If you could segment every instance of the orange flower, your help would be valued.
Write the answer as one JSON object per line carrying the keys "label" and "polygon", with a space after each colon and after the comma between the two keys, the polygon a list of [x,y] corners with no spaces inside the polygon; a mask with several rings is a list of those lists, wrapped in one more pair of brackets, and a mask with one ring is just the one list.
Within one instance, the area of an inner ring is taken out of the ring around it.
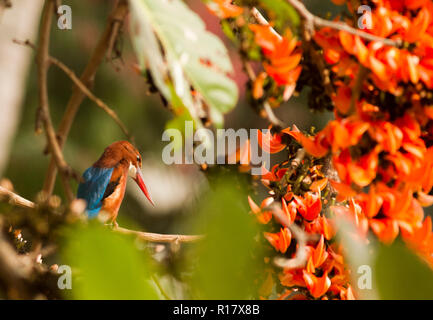
{"label": "orange flower", "polygon": [[290,245],[291,241],[291,233],[289,229],[287,228],[281,228],[280,232],[276,233],[272,233],[264,232],[265,237],[274,248],[282,253],[285,253]]}
{"label": "orange flower", "polygon": [[242,14],[243,10],[244,9],[240,7],[232,4],[232,0],[211,0],[207,5],[208,8],[211,12],[217,16],[222,19],[232,18]]}
{"label": "orange flower", "polygon": [[323,178],[323,179],[318,180],[314,182],[310,185],[310,190],[314,192],[316,192],[323,191],[326,187],[328,183],[328,179],[327,178]]}
{"label": "orange flower", "polygon": [[344,86],[340,86],[337,90],[337,91],[336,95],[332,97],[334,102],[335,106],[339,112],[343,115],[347,114],[350,109],[351,102],[352,90],[348,87]]}
{"label": "orange flower", "polygon": [[248,196],[248,200],[252,213],[256,215],[259,222],[263,224],[266,224],[271,220],[272,216],[272,212],[270,211],[262,211],[263,208],[267,207],[273,202],[273,198],[269,197],[262,201],[260,208],[253,200],[252,200],[250,196]]}
{"label": "orange flower", "polygon": [[311,221],[317,218],[321,211],[322,205],[320,193],[316,192],[308,192],[302,197],[294,195],[294,200],[296,203],[298,211],[305,220]]}
{"label": "orange flower", "polygon": [[379,121],[372,124],[369,129],[369,133],[372,138],[383,148],[383,150],[388,152],[393,155],[401,146],[403,138],[403,134],[399,127],[389,122],[383,121]]}
{"label": "orange flower", "polygon": [[353,117],[349,117],[340,120],[336,120],[329,122],[325,129],[321,132],[326,135],[327,143],[332,146],[332,150],[334,153],[341,149],[345,149],[351,146],[354,146],[358,144],[361,138],[370,126],[368,122],[361,121]]}
{"label": "orange flower", "polygon": [[413,248],[422,254],[432,257],[433,251],[433,240],[432,225],[432,221],[429,215],[424,221],[422,225],[411,232],[402,232],[404,240]]}
{"label": "orange flower", "polygon": [[352,288],[349,284],[346,290],[346,288],[342,288],[340,295],[342,300],[354,300],[356,299],[353,292]]}
{"label": "orange flower", "polygon": [[288,169],[287,168],[283,168],[279,169],[279,165],[277,164],[272,167],[271,171],[268,171],[263,165],[262,167],[261,174],[261,178],[262,180],[275,181],[280,181],[284,176]]}
{"label": "orange flower", "polygon": [[305,283],[303,275],[303,270],[301,269],[285,269],[287,270],[283,270],[283,272],[279,277],[281,284],[284,286],[290,287],[295,286],[305,287]]}
{"label": "orange flower", "polygon": [[315,269],[319,267],[324,263],[328,256],[324,242],[324,238],[323,235],[322,235],[318,244],[317,244],[316,248],[312,248],[310,257],[309,258],[307,264],[306,270],[310,273],[315,273]]}
{"label": "orange flower", "polygon": [[257,130],[257,134],[258,142],[261,148],[266,152],[273,154],[273,153],[277,153],[283,150],[286,146],[286,145],[282,143],[281,136],[281,135],[276,133],[274,134],[273,135],[269,129],[265,135],[262,134],[261,130]]}
{"label": "orange flower", "polygon": [[289,225],[290,224],[294,222],[296,218],[297,212],[296,202],[292,201],[287,206],[286,200],[283,198],[281,199],[283,212],[286,214]]}
{"label": "orange flower", "polygon": [[263,87],[265,79],[266,81],[267,75],[265,72],[261,72],[256,78],[253,83],[253,85],[252,94],[254,99],[259,99],[263,96],[264,92]]}
{"label": "orange flower", "polygon": [[268,75],[273,78],[278,85],[284,85],[293,86],[296,82],[301,72],[302,68],[299,64],[302,57],[300,50],[295,50],[299,41],[289,33],[287,37],[282,37],[275,33],[271,27],[267,26],[251,24],[249,27],[255,33],[255,42],[261,47],[264,54],[269,62],[264,63],[264,67]]}
{"label": "orange flower", "polygon": [[331,281],[328,276],[326,271],[322,276],[323,277],[317,277],[314,275],[304,270],[303,273],[303,277],[308,289],[310,293],[313,297],[318,298],[324,295],[328,290],[331,284]]}
{"label": "orange flower", "polygon": [[343,183],[348,184],[352,182],[356,184],[361,187],[369,185],[373,180],[376,176],[378,168],[378,152],[377,147],[376,149],[358,159],[357,161],[353,161],[351,157],[348,149],[343,150],[338,156],[334,156],[333,159],[334,166],[338,173]]}
{"label": "orange flower", "polygon": [[397,236],[399,232],[398,224],[396,220],[391,219],[387,218],[389,219],[373,219],[369,220],[369,223],[372,230],[381,241],[388,244],[393,242]]}
{"label": "orange flower", "polygon": [[376,216],[381,208],[383,203],[383,199],[381,195],[380,194],[376,192],[376,188],[373,184],[373,186],[371,186],[368,194],[366,194],[362,193],[357,196],[357,200],[361,207],[362,207],[363,211],[368,218],[372,218]]}
{"label": "orange flower", "polygon": [[329,149],[329,145],[326,139],[326,135],[320,133],[313,137],[307,137],[303,134],[295,127],[292,131],[290,128],[283,129],[282,132],[291,136],[301,144],[305,149],[308,153],[315,157],[320,158],[324,156],[328,153]]}

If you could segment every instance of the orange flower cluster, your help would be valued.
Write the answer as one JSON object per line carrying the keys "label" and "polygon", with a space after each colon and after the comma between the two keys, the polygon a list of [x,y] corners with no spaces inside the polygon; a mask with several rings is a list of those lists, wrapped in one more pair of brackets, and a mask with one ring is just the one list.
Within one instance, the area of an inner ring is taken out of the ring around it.
{"label": "orange flower cluster", "polygon": [[[261,182],[270,189],[270,195],[258,206],[249,196],[248,200],[252,212],[260,223],[275,229],[275,232],[263,232],[264,237],[274,249],[289,258],[295,258],[298,253],[299,245],[296,239],[292,239],[291,225],[295,224],[303,229],[306,234],[311,236],[304,249],[306,256],[305,265],[290,269],[286,268],[278,275],[279,284],[286,288],[280,294],[279,299],[306,299],[354,299],[354,293],[349,282],[349,274],[343,258],[341,246],[335,241],[336,230],[334,218],[325,214],[324,206],[329,207],[329,196],[322,196],[330,190],[328,180],[321,171],[322,165],[314,163],[313,157],[310,162],[304,162],[294,171],[290,164],[293,158],[281,164],[277,164],[269,171],[262,167]],[[299,132],[296,128],[292,131],[288,128],[279,134],[271,134],[269,130],[265,136],[259,131],[259,139],[262,149],[270,153],[276,153],[285,149],[288,135]],[[286,222],[284,223],[273,217],[273,205],[276,201],[281,208]],[[272,277],[268,277],[266,283],[268,288]],[[262,291],[262,297],[266,297],[267,293]],[[297,182],[286,183],[293,180]]]}
{"label": "orange flower cluster", "polygon": [[[351,219],[357,228],[358,236],[365,240],[369,232],[385,243],[391,243],[399,236],[433,267],[433,235],[431,217],[425,217],[423,207],[433,205],[433,2],[429,0],[368,0],[360,3],[370,5],[372,28],[362,30],[375,36],[392,40],[396,45],[392,46],[382,41],[372,41],[360,36],[330,28],[316,29],[310,49],[323,56],[332,94],[326,91],[328,108],[334,107],[335,119],[315,135],[305,135],[295,127],[285,129],[278,133],[259,133],[258,141],[265,152],[276,153],[288,149],[291,158],[275,166],[269,171],[263,168],[261,181],[269,190],[269,196],[259,205],[248,199],[252,212],[266,228],[263,238],[275,251],[289,259],[296,257],[300,245],[290,227],[295,225],[303,229],[307,236],[305,264],[300,267],[283,269],[278,275],[278,286],[285,288],[280,295],[280,299],[353,299],[355,295],[350,284],[349,274],[341,246],[335,239],[336,229],[335,218],[343,217]],[[307,54],[303,61],[299,41],[290,33],[280,37],[270,26],[248,25],[254,34],[254,41],[262,50],[264,71],[256,77],[251,93],[256,100],[276,98],[268,87],[264,93],[266,79],[273,78],[272,87],[285,88],[284,99],[276,99],[278,104],[290,97],[294,91],[302,69],[307,80],[313,63]],[[336,5],[346,4],[352,16],[345,21],[350,26],[359,19],[357,8],[352,7],[354,1],[332,0]],[[336,175],[328,179],[322,171],[326,155],[330,155]],[[291,165],[300,144],[309,155],[297,166]],[[269,270],[265,288],[275,285],[275,272]],[[274,204],[284,212],[285,222],[278,221]],[[235,156],[246,159],[248,145]],[[232,1],[213,1],[230,9]],[[312,77],[314,86],[322,87],[321,78]],[[265,298],[269,296],[269,289],[260,294]],[[305,79],[301,76],[299,87],[304,85]],[[299,143],[294,149],[293,139]]]}
{"label": "orange flower cluster", "polygon": [[295,86],[301,72],[302,68],[299,64],[302,58],[302,54],[298,47],[298,41],[289,31],[285,37],[280,36],[269,26],[252,24],[248,26],[254,33],[255,37],[255,41],[261,48],[264,55],[268,61],[263,63],[266,73],[275,80],[275,82],[279,85]]}
{"label": "orange flower cluster", "polygon": [[[313,137],[308,137],[299,132],[287,132],[301,143],[310,154],[319,158],[331,152],[334,166],[340,179],[331,183],[338,192],[340,201],[353,199],[358,206],[343,207],[358,217],[357,223],[365,233],[370,229],[382,242],[391,243],[400,234],[405,241],[422,255],[429,264],[433,266],[433,237],[430,218],[424,218],[423,206],[433,205],[433,196],[429,195],[433,185],[433,77],[433,2],[427,1],[401,0],[397,1],[375,0],[372,15],[372,29],[365,30],[377,36],[390,38],[401,43],[400,47],[389,46],[379,41],[367,41],[359,36],[325,28],[317,32],[314,39],[323,49],[323,55],[330,68],[337,89],[333,98],[336,119]],[[349,1],[348,8],[353,12]]]}
{"label": "orange flower cluster", "polygon": [[210,11],[221,19],[233,18],[238,16],[243,13],[243,8],[240,7],[232,4],[232,0],[213,0],[209,2],[208,2],[207,6]]}

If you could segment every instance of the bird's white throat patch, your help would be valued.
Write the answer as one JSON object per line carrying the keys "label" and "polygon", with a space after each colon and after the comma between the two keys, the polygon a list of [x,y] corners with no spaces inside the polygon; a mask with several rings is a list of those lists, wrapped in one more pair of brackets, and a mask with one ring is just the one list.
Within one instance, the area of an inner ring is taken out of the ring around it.
{"label": "bird's white throat patch", "polygon": [[134,166],[130,161],[129,171],[128,169],[129,175],[130,177],[135,178],[137,173],[137,169],[136,166]]}

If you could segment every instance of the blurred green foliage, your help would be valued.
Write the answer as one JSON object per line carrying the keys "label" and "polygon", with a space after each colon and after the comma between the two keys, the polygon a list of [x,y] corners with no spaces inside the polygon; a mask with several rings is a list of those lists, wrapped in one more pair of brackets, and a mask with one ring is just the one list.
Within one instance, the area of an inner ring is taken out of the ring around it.
{"label": "blurred green foliage", "polygon": [[374,278],[378,287],[378,292],[381,299],[394,300],[406,299],[405,300],[433,299],[433,273],[430,267],[416,255],[411,251],[401,242],[395,242],[392,246],[380,245],[377,256],[374,268]]}
{"label": "blurred green foliage", "polygon": [[62,248],[62,255],[65,263],[71,266],[73,278],[72,290],[65,290],[66,294],[71,295],[67,298],[82,299],[154,299],[158,297],[151,280],[152,264],[145,251],[139,251],[134,243],[133,238],[118,234],[94,221],[88,225],[75,227],[65,232],[65,244]]}
{"label": "blurred green foliage", "polygon": [[258,265],[255,257],[260,257],[261,255],[254,237],[258,233],[256,221],[248,214],[249,210],[246,205],[247,193],[240,182],[232,178],[225,178],[216,182],[211,191],[202,200],[199,220],[197,224],[197,232],[206,235],[205,239],[196,246],[190,253],[187,263],[194,261],[194,272],[191,282],[193,298],[210,299],[247,299],[253,296],[253,287]]}

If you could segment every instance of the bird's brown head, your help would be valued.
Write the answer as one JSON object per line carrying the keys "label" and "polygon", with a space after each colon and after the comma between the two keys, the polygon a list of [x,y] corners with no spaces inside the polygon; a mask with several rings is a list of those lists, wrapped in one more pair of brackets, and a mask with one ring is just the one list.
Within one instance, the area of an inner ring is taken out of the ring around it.
{"label": "bird's brown head", "polygon": [[113,143],[105,149],[102,155],[99,159],[93,166],[95,167],[108,168],[112,168],[120,166],[124,168],[128,173],[128,175],[134,179],[149,201],[153,204],[149,194],[143,180],[143,177],[140,169],[142,168],[142,158],[139,152],[130,142],[126,141],[118,141]]}
{"label": "bird's brown head", "polygon": [[94,167],[98,167],[109,168],[114,167],[120,165],[129,166],[131,165],[141,169],[142,165],[142,158],[139,152],[130,142],[126,141],[118,141],[113,143],[106,148],[101,156],[98,160],[94,165]]}

